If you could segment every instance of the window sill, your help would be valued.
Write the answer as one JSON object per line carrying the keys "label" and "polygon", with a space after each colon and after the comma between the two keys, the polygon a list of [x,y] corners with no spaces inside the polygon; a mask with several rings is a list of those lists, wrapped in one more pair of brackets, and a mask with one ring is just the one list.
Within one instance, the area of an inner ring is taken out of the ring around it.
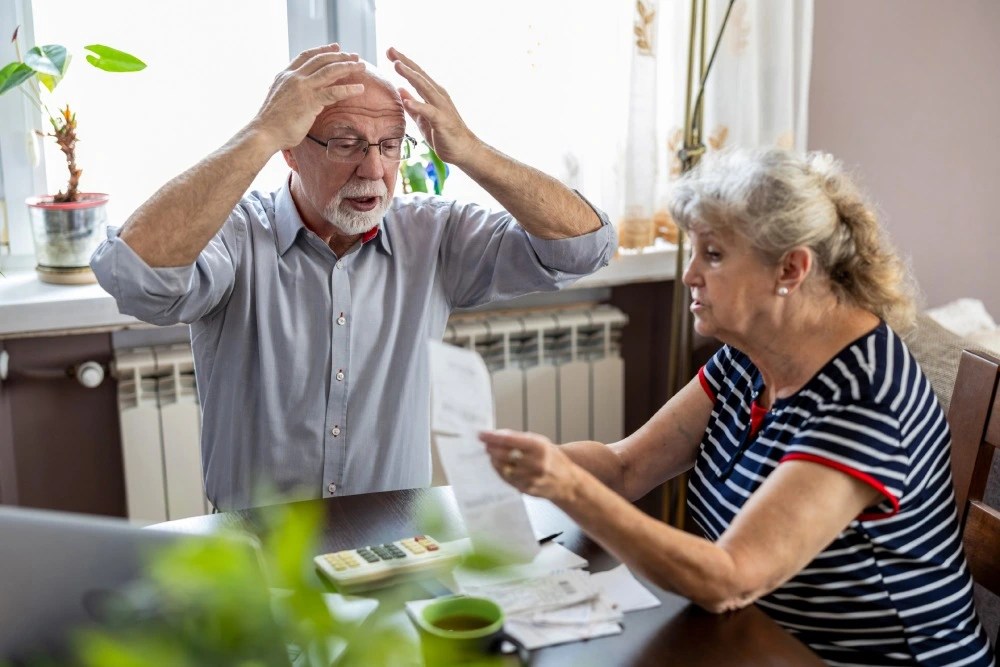
{"label": "window sill", "polygon": [[[149,326],[130,316],[120,314],[112,297],[98,285],[68,286],[46,284],[38,280],[33,269],[5,270],[5,277],[0,277],[0,339],[7,338],[99,331],[110,331]],[[670,246],[642,254],[619,256],[606,267],[578,281],[570,289],[588,289],[638,283],[672,280],[675,272],[676,247]]]}

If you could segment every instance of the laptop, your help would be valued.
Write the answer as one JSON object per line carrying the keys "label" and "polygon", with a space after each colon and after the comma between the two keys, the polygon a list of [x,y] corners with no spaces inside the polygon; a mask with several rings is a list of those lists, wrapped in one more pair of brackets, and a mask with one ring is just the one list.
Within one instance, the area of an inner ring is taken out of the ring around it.
{"label": "laptop", "polygon": [[[63,653],[72,630],[99,622],[101,599],[140,578],[143,566],[153,552],[185,541],[209,538],[153,528],[142,528],[121,519],[6,506],[0,506],[0,661],[25,659],[40,650],[50,654]],[[257,550],[255,542],[247,537],[246,548]]]}

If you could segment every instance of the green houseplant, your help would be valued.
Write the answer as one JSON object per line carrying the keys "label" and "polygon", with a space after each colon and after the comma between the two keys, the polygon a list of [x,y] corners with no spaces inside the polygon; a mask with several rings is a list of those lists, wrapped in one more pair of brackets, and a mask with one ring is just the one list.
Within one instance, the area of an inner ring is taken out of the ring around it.
{"label": "green houseplant", "polygon": [[[22,55],[16,29],[11,38],[17,58],[0,69],[0,95],[17,89],[31,101],[47,119],[50,126],[50,132],[35,131],[40,136],[54,138],[65,157],[69,175],[66,188],[53,195],[44,195],[28,198],[28,204],[36,255],[38,276],[44,281],[67,284],[94,282],[94,278],[89,269],[89,258],[98,243],[107,219],[106,212],[108,194],[79,192],[79,183],[82,171],[76,162],[77,118],[68,103],[54,114],[44,100],[43,90],[51,94],[66,75],[72,57],[64,46],[56,44],[33,46]],[[87,61],[93,66],[106,72],[134,72],[146,68],[145,63],[128,53],[100,44],[85,46]]]}
{"label": "green houseplant", "polygon": [[[432,192],[437,195],[441,195],[449,172],[447,166],[440,158],[431,146],[425,142],[421,142],[426,150],[418,154],[414,154],[411,158],[401,163],[399,169],[404,193],[422,192],[427,193]],[[430,181],[430,188],[427,186]]]}

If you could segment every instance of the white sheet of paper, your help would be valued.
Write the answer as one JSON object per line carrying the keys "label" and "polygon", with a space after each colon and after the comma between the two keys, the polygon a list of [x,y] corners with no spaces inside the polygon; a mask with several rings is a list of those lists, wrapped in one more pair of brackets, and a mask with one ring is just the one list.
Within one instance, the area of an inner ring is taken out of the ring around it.
{"label": "white sheet of paper", "polygon": [[475,352],[436,341],[429,341],[431,381],[431,426],[439,457],[454,491],[465,525],[476,551],[508,558],[513,562],[530,562],[539,550],[521,494],[502,479],[493,468],[484,446],[477,436],[480,431],[494,428],[492,389],[488,371],[481,357]]}
{"label": "white sheet of paper", "polygon": [[599,592],[590,581],[590,574],[584,570],[574,569],[555,573],[536,578],[469,588],[465,592],[473,597],[486,597],[495,601],[509,617],[519,616],[524,617],[536,612],[567,607],[598,598]]}
{"label": "white sheet of paper", "polygon": [[598,597],[578,604],[561,608],[537,612],[525,615],[516,615],[526,621],[535,624],[564,625],[583,625],[607,622],[620,622],[623,618],[623,613],[602,597]]}
{"label": "white sheet of paper", "polygon": [[627,612],[655,607],[661,604],[660,600],[634,577],[628,568],[623,564],[613,569],[591,575],[592,582],[600,591],[602,598],[608,601],[622,612]]}
{"label": "white sheet of paper", "polygon": [[455,593],[466,592],[469,588],[492,585],[545,576],[559,571],[587,567],[588,561],[555,542],[549,542],[541,546],[540,551],[530,563],[517,564],[485,569],[476,569],[460,565],[451,572],[451,577],[441,581]]}
{"label": "white sheet of paper", "polygon": [[616,622],[607,622],[582,625],[557,625],[525,623],[512,618],[505,625],[505,630],[524,645],[527,649],[532,650],[543,647],[622,633],[622,626]]}

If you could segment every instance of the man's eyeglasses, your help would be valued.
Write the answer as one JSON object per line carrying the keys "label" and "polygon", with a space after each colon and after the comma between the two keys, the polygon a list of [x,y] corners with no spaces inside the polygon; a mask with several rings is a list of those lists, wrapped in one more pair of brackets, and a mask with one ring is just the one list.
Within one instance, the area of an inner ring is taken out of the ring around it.
{"label": "man's eyeglasses", "polygon": [[402,137],[385,139],[374,144],[359,138],[332,138],[327,141],[322,141],[307,133],[306,137],[325,147],[327,158],[332,161],[346,163],[359,163],[365,159],[371,146],[377,146],[382,160],[386,162],[398,162],[409,158],[417,140],[407,134]]}

